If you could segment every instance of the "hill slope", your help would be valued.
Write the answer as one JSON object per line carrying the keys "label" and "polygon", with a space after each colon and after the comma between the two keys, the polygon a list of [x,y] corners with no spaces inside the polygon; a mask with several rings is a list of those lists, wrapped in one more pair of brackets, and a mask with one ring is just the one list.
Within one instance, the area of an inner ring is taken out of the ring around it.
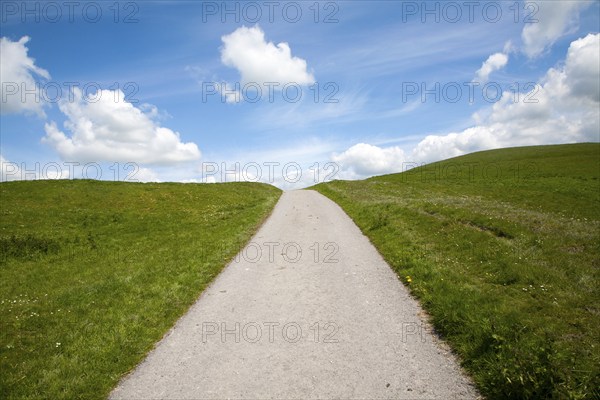
{"label": "hill slope", "polygon": [[246,183],[204,185],[192,184],[147,184],[89,181],[35,181],[0,183],[1,220],[0,227],[0,391],[2,398],[105,398],[122,375],[133,368],[194,301],[206,286],[245,243],[274,206],[280,194],[279,190],[269,185]]}
{"label": "hill slope", "polygon": [[598,330],[600,323],[600,144],[576,144],[517,148],[479,152],[413,169],[403,173],[371,178],[363,181],[335,181],[313,187],[335,201],[350,215],[430,313],[433,324],[460,355],[484,394],[492,398],[592,398],[600,396],[600,334]]}

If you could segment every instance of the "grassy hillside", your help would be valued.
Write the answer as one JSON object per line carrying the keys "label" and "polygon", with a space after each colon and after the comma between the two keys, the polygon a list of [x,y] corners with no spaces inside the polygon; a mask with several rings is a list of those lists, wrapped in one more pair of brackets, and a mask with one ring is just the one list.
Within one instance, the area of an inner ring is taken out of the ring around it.
{"label": "grassy hillside", "polygon": [[576,144],[568,145],[515,148],[480,152],[413,169],[404,173],[371,178],[363,181],[337,181],[318,185],[314,188],[334,200],[350,215],[428,311],[434,325],[460,355],[484,395],[490,398],[600,398],[600,144]]}
{"label": "grassy hillside", "polygon": [[104,398],[124,373],[133,368],[194,301],[207,285],[239,250],[271,210],[280,194],[279,190],[269,185],[241,183],[207,185],[187,184],[147,184],[88,181],[3,182],[0,187],[0,398],[49,398],[53,399]]}

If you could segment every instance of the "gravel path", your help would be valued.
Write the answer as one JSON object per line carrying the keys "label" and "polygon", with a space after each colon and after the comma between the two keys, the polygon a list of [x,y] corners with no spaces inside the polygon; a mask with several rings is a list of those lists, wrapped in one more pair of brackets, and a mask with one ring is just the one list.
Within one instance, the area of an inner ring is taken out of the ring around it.
{"label": "gravel path", "polygon": [[230,265],[226,267],[199,299],[147,357],[111,394],[112,399],[126,399],[321,398],[385,398],[436,399],[477,398],[477,393],[445,345],[434,337],[421,317],[423,312],[372,245],[340,207],[317,192],[305,190],[284,193],[270,217],[247,246]]}

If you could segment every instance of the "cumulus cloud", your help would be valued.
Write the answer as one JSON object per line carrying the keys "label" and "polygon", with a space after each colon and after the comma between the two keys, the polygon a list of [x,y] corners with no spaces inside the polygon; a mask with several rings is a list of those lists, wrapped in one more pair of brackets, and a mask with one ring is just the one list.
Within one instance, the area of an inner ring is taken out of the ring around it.
{"label": "cumulus cloud", "polygon": [[35,60],[28,56],[28,49],[25,44],[31,39],[27,36],[23,36],[19,41],[14,42],[5,37],[0,38],[0,78],[1,114],[32,112],[44,117],[43,107],[44,103],[39,89],[36,85],[36,78],[50,79],[50,74],[45,70],[35,65]]}
{"label": "cumulus cloud", "polygon": [[559,79],[564,79],[566,85],[569,89],[571,97],[579,99],[586,99],[596,103],[600,102],[600,81],[599,77],[600,53],[600,34],[590,34],[583,38],[572,42],[568,50],[564,71],[555,71],[555,73],[560,75]]}
{"label": "cumulus cloud", "polygon": [[292,55],[288,43],[283,42],[276,45],[272,42],[266,42],[264,33],[259,26],[249,27],[242,26],[231,33],[222,37],[223,45],[221,49],[221,60],[227,66],[235,68],[240,72],[242,85],[250,82],[262,84],[269,82],[276,82],[282,85],[289,83],[295,83],[301,85],[308,85],[315,82],[313,75],[307,71],[307,62],[303,59]]}
{"label": "cumulus cloud", "polygon": [[91,97],[84,97],[79,89],[75,87],[72,101],[62,100],[59,104],[59,109],[66,115],[67,120],[63,125],[70,134],[64,134],[53,121],[45,124],[46,135],[42,140],[52,146],[59,154],[63,160],[87,162],[92,161],[137,162],[145,164],[172,164],[199,159],[201,155],[196,143],[183,143],[178,133],[159,125],[151,118],[152,112],[148,114],[126,101],[124,93],[120,90],[102,90]]}
{"label": "cumulus cloud", "polygon": [[343,171],[350,171],[355,174],[347,178],[357,178],[391,172],[401,172],[405,158],[409,162],[431,162],[481,150],[506,147],[581,142],[600,141],[600,34],[590,34],[571,43],[563,66],[549,69],[545,75],[531,92],[523,94],[516,100],[513,92],[505,92],[500,100],[484,115],[474,114],[477,125],[459,132],[455,132],[444,135],[429,135],[405,156],[399,148],[382,148],[365,144],[358,144],[338,155],[333,155],[332,159],[340,164]]}
{"label": "cumulus cloud", "polygon": [[488,59],[483,63],[481,67],[476,73],[475,81],[482,83],[486,83],[488,80],[491,73],[502,68],[507,64],[508,60],[508,56],[503,53],[495,53],[488,57]]}
{"label": "cumulus cloud", "polygon": [[591,4],[589,2],[564,0],[562,1],[538,1],[525,3],[525,10],[538,10],[530,17],[538,21],[526,25],[522,32],[523,51],[528,57],[533,58],[542,54],[546,49],[554,44],[559,38],[573,30],[577,26],[579,11]]}
{"label": "cumulus cloud", "polygon": [[405,161],[404,152],[401,148],[397,147],[382,148],[372,145],[364,143],[360,143],[351,147],[342,153],[333,155],[331,159],[340,166],[340,177],[347,179],[353,179],[367,176],[378,175],[400,171],[402,168],[402,163]]}
{"label": "cumulus cloud", "polygon": [[600,123],[600,34],[590,34],[571,43],[564,64],[561,68],[551,68],[532,91],[518,99],[514,99],[514,93],[505,92],[500,100],[492,106],[491,112],[484,118],[474,115],[479,124],[463,131],[442,136],[432,135],[425,138],[412,152],[411,157],[419,161],[427,162],[460,155],[474,151],[502,147],[595,141],[599,141]]}

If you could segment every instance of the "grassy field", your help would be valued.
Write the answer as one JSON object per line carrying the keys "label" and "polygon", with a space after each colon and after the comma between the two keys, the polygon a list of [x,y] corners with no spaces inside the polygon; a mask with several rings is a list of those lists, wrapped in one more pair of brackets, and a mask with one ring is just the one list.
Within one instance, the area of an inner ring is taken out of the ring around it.
{"label": "grassy field", "polygon": [[239,250],[268,214],[280,195],[280,191],[270,185],[239,183],[206,185],[190,184],[148,184],[88,181],[37,181],[0,183],[0,398],[50,399],[105,398],[122,375],[134,367],[195,300],[207,285]]}
{"label": "grassy field", "polygon": [[314,188],[334,200],[352,217],[430,314],[433,325],[458,353],[483,394],[490,398],[574,398],[600,399],[600,144],[576,144],[571,145],[528,147],[480,152],[413,169],[404,173],[371,178],[363,181],[337,181],[318,185]]}

